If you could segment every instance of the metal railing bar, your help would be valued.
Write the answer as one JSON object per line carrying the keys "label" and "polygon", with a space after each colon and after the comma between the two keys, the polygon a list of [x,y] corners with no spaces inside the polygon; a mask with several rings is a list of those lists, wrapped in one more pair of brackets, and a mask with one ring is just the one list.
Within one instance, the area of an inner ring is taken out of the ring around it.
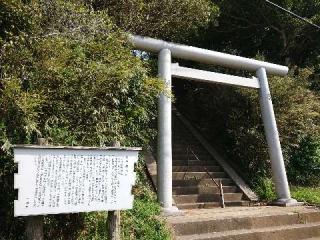
{"label": "metal railing bar", "polygon": [[[224,208],[225,208],[225,204],[223,188],[222,181],[220,180],[218,184],[217,182],[212,175],[211,175],[206,167],[207,166],[201,165],[204,169],[207,174],[215,184],[218,188],[220,193],[220,199],[221,207]],[[187,170],[189,167],[189,153],[190,151],[193,155],[197,160],[197,161],[201,161],[200,160],[196,154],[194,152],[190,146],[188,146],[187,149],[187,157],[188,165]]]}

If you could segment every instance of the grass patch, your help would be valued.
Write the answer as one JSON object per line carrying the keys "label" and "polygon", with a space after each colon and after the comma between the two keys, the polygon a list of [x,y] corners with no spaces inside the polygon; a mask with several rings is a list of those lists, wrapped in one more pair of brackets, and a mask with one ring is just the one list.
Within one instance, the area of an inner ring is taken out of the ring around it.
{"label": "grass patch", "polygon": [[307,202],[307,203],[320,205],[320,187],[302,187],[294,186],[292,187],[291,188],[291,194],[293,198],[299,201],[303,202]]}
{"label": "grass patch", "polygon": [[[126,240],[133,240],[137,239],[142,240],[162,240],[171,239],[170,232],[165,223],[159,216],[160,212],[160,207],[153,193],[147,190],[142,197],[135,197],[133,209],[125,211],[121,211],[121,239]],[[105,240],[107,235],[107,228],[106,226],[107,212],[95,212],[93,213],[85,213],[84,222],[84,227],[81,232],[79,237],[76,238],[79,240]]]}
{"label": "grass patch", "polygon": [[134,208],[128,211],[124,211],[122,215],[122,239],[132,239],[147,240],[151,239],[158,240],[162,240],[171,239],[170,232],[166,226],[163,220],[161,220],[159,216],[160,210],[159,204],[152,198],[148,199],[137,199],[134,203]]}
{"label": "grass patch", "polygon": [[[305,203],[320,205],[320,187],[309,187],[295,186],[291,186],[290,189],[292,198],[293,198],[301,202],[307,202]],[[260,178],[254,187],[254,191],[258,196],[261,201],[271,202],[277,198],[275,190],[274,185],[271,179],[267,178]]]}
{"label": "grass patch", "polygon": [[268,178],[259,178],[254,186],[254,191],[258,196],[261,201],[265,201],[269,202],[276,199],[276,195],[274,186],[272,180]]}
{"label": "grass patch", "polygon": [[135,199],[133,209],[126,211],[122,211],[121,222],[121,229],[122,239],[127,240],[139,239],[140,240],[147,240],[151,239],[156,240],[166,240],[172,239],[169,229],[162,218],[160,216],[160,206],[156,199],[156,195],[147,176],[143,158],[140,158],[138,163],[136,167],[137,179],[136,184],[134,187],[133,192]]}
{"label": "grass patch", "polygon": [[79,235],[78,240],[88,240],[86,239],[99,240],[106,239],[107,233],[107,227],[106,222],[107,216],[107,212],[92,212],[90,213],[83,213],[84,217],[84,227],[81,232],[80,237]]}

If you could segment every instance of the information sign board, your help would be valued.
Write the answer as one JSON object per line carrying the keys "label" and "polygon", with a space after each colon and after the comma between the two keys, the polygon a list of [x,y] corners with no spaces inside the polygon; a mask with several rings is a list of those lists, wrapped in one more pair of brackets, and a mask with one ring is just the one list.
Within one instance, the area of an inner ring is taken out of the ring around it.
{"label": "information sign board", "polygon": [[135,181],[134,164],[138,159],[138,152],[141,148],[97,148],[75,147],[53,147],[33,145],[17,145],[14,149],[14,161],[18,163],[18,172],[14,177],[14,186],[18,191],[18,200],[15,200],[14,207],[14,215],[19,216],[38,215],[109,210],[122,210],[132,208],[133,202],[133,196],[131,193],[131,188]]}

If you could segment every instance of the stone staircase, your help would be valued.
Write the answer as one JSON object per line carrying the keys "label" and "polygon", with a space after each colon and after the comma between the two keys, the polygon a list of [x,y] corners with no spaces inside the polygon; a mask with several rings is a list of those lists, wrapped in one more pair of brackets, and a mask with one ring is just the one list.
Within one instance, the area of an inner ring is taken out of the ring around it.
{"label": "stone staircase", "polygon": [[[190,123],[179,112],[174,109],[172,117],[173,129],[173,180],[172,184],[174,204],[181,210],[180,214],[166,217],[168,222],[171,226],[176,240],[296,240],[320,240],[320,208],[304,206],[292,207],[258,206],[252,207],[251,205],[258,200],[256,196],[238,175]],[[145,151],[145,157],[148,170],[155,186],[157,186],[156,180],[157,164],[151,151]],[[219,188],[212,179],[219,183],[221,180],[226,208],[220,208],[221,200]]]}
{"label": "stone staircase", "polygon": [[184,211],[182,215],[178,216],[168,216],[167,220],[173,228],[176,240],[250,240],[320,240],[320,209],[315,207],[299,206],[301,207],[280,207],[264,206],[262,207],[233,207],[222,209],[201,209]]}
{"label": "stone staircase", "polygon": [[223,187],[225,206],[248,206],[249,202],[247,198],[236,184],[228,175],[210,153],[206,150],[195,136],[191,133],[179,116],[175,110],[172,117],[173,135],[172,144],[173,142],[173,198],[176,205],[179,209],[204,208],[219,207],[221,202],[220,189],[217,185],[221,182]]}
{"label": "stone staircase", "polygon": [[[173,108],[172,121],[173,136],[172,143],[173,160],[172,173],[173,202],[180,210],[185,209],[221,207],[221,193],[219,184],[221,183],[223,192],[225,207],[236,206],[247,206],[252,202],[258,201],[257,197],[246,184],[237,174],[189,122],[186,118],[181,115],[175,108]],[[149,174],[155,187],[157,186],[157,164],[154,158],[155,154],[148,150],[144,153]]]}

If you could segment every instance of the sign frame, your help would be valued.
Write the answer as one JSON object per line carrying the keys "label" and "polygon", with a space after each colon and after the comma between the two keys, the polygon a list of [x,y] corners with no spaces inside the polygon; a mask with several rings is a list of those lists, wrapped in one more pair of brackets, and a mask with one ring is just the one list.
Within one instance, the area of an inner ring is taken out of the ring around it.
{"label": "sign frame", "polygon": [[77,147],[64,146],[14,145],[14,161],[18,163],[18,172],[14,176],[14,188],[18,190],[18,200],[14,200],[14,216],[28,216],[70,213],[99,211],[124,210],[132,208],[133,202],[133,196],[130,191],[135,182],[134,164],[138,161],[138,154],[141,148],[133,147]]}

